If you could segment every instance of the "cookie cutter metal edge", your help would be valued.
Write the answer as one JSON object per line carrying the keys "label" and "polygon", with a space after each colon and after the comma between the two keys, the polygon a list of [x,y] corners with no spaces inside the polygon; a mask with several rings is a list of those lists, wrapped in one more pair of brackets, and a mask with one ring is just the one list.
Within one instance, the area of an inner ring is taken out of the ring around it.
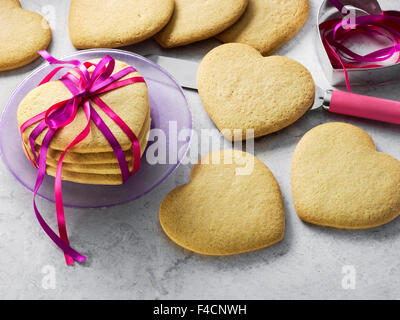
{"label": "cookie cutter metal edge", "polygon": [[[344,70],[334,68],[331,63],[323,44],[321,34],[318,26],[323,22],[329,19],[340,18],[341,14],[334,5],[333,6],[329,0],[324,0],[319,9],[317,20],[316,33],[317,31],[317,51],[321,65],[327,79],[332,86],[345,86],[346,82]],[[347,70],[350,83],[357,86],[363,86],[386,83],[398,80],[400,80],[400,63],[392,65],[374,68],[356,69],[349,69]],[[350,9],[356,9],[358,14],[364,15],[367,14],[381,14],[382,10],[377,0],[341,0],[343,5]]]}

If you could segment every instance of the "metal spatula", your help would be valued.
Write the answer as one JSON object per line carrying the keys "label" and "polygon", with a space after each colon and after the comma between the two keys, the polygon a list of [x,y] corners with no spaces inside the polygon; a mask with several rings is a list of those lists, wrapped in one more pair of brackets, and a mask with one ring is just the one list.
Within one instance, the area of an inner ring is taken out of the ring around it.
{"label": "metal spatula", "polygon": [[[376,120],[391,123],[400,124],[400,102],[396,101],[382,99],[350,93],[334,90],[323,90],[317,86],[315,104],[309,109],[323,108],[330,112],[362,118]],[[173,76],[182,87],[189,89],[197,90],[197,83],[196,78],[199,65],[198,63],[191,61],[155,55],[148,55],[146,57],[161,66]]]}

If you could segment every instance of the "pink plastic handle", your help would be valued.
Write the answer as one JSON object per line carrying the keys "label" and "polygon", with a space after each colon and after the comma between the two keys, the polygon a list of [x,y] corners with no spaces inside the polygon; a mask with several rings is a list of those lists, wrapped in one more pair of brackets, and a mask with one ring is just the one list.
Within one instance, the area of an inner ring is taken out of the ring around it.
{"label": "pink plastic handle", "polygon": [[333,91],[330,103],[329,111],[335,113],[368,119],[376,120],[396,124],[400,124],[400,102],[361,95],[338,91]]}

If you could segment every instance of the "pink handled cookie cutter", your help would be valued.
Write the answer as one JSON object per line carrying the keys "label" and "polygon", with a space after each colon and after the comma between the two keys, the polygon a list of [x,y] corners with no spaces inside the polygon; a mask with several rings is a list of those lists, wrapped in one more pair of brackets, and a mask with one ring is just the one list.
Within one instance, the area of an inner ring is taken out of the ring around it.
{"label": "pink handled cookie cutter", "polygon": [[[326,90],[320,89],[317,85],[316,94],[317,98],[312,109],[315,109],[321,106],[330,112],[351,116],[397,124],[400,124],[400,102],[382,99],[334,90]],[[328,80],[333,86],[346,86],[346,75],[343,69],[334,68],[323,45],[323,41],[319,26],[324,22],[333,19],[341,19],[343,16],[336,6],[329,0],[324,0],[319,11],[317,29],[319,45],[318,50],[319,56],[323,69]],[[366,85],[386,83],[400,79],[400,63],[392,65],[372,68],[347,69],[348,77],[348,81],[353,85]],[[370,14],[374,14],[378,15],[382,13],[382,9],[376,0],[340,0],[340,3],[348,9],[353,9],[357,16]]]}

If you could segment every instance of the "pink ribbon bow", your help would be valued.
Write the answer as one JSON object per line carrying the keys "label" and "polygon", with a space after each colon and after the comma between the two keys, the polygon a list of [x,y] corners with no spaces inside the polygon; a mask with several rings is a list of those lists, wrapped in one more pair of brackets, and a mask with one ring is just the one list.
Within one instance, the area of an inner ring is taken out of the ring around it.
{"label": "pink ribbon bow", "polygon": [[[355,18],[355,25],[350,28],[344,28],[348,22],[341,19],[334,19],[323,22],[319,26],[322,37],[323,43],[333,67],[343,69],[345,73],[347,89],[351,92],[347,69],[352,68],[374,68],[383,66],[382,62],[386,61],[392,58],[400,52],[400,11],[384,11],[380,15],[366,15]],[[348,48],[344,43],[349,41],[353,38],[361,34],[371,37],[382,37],[388,39],[392,44],[391,46],[374,51],[365,55],[360,55]],[[329,0],[341,13],[344,7],[342,3],[338,0]],[[400,54],[397,59],[396,63],[400,62]]]}
{"label": "pink ribbon bow", "polygon": [[[136,135],[116,113],[108,106],[104,102],[98,95],[135,83],[146,83],[142,77],[135,77],[119,80],[125,76],[136,71],[134,67],[128,67],[114,74],[115,61],[111,56],[106,56],[97,64],[87,62],[83,63],[77,60],[65,61],[57,60],[46,51],[39,51],[40,55],[51,64],[59,65],[43,79],[39,86],[49,82],[60,70],[67,69],[75,73],[68,72],[60,79],[73,95],[70,99],[56,103],[48,109],[25,122],[20,128],[21,138],[28,127],[38,124],[29,136],[29,143],[34,159],[29,155],[28,149],[26,152],[30,160],[38,169],[37,180],[34,188],[33,205],[36,216],[40,224],[46,233],[64,253],[67,265],[86,260],[86,257],[70,247],[66,226],[62,194],[62,170],[63,160],[67,152],[86,138],[90,132],[90,122],[92,121],[102,133],[109,143],[113,150],[120,166],[123,182],[127,181],[129,177],[139,171],[141,154],[140,144]],[[57,131],[73,122],[81,105],[85,114],[87,121],[85,128],[79,133],[63,152],[59,159],[56,174],[54,190],[59,236],[45,222],[36,206],[36,196],[46,173],[47,152],[52,139]],[[121,146],[113,134],[93,107],[91,100],[115,122],[132,142],[133,154],[133,170],[129,173],[129,167]],[[47,129],[40,150],[39,157],[36,156],[35,142],[41,133]],[[93,73],[89,72],[90,67],[94,67]]]}

